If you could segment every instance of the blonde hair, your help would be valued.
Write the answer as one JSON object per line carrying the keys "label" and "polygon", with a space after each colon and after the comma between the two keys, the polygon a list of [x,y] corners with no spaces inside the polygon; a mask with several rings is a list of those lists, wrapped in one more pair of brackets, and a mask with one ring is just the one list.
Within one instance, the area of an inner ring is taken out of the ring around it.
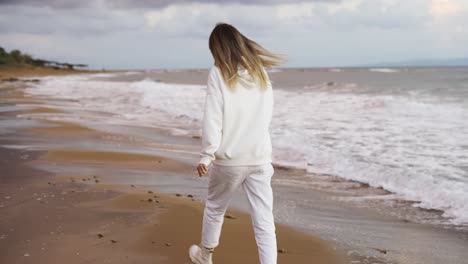
{"label": "blonde hair", "polygon": [[224,80],[231,89],[234,89],[238,80],[238,68],[241,66],[246,69],[262,89],[266,89],[268,84],[268,76],[262,67],[267,67],[277,66],[287,61],[287,57],[284,55],[272,53],[254,41],[246,37],[230,24],[222,23],[217,23],[209,38],[209,48],[214,58],[215,64],[220,70]]}

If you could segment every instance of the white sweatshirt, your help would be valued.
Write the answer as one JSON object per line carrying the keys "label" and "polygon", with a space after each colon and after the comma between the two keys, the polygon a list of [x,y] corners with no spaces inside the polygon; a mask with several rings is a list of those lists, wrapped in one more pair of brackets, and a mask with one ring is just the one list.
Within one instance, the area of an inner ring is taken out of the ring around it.
{"label": "white sweatshirt", "polygon": [[212,162],[219,165],[231,166],[250,165],[259,165],[271,162],[272,146],[269,131],[273,107],[273,94],[271,82],[268,77],[268,87],[265,91],[257,85],[246,69],[239,68],[239,80],[234,90],[230,89],[224,81],[218,67],[214,66],[209,70],[202,131],[202,146],[200,162],[207,166]]}

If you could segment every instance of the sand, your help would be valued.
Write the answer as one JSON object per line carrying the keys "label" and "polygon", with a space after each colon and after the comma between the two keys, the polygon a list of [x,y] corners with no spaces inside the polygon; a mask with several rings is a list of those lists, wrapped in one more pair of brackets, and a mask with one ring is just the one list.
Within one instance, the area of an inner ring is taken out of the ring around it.
{"label": "sand", "polygon": [[60,69],[56,69],[44,67],[23,66],[19,67],[0,67],[0,80],[4,80],[9,78],[28,77],[42,76],[59,75],[80,74],[97,73],[101,73],[106,71],[84,70],[80,70]]}
{"label": "sand", "polygon": [[[96,167],[112,169],[134,168],[164,172],[190,173],[189,166],[179,161],[155,155],[103,151],[98,149],[85,150],[67,147],[56,147],[62,140],[71,138],[75,141],[98,140],[104,137],[102,133],[80,125],[63,122],[55,122],[53,127],[31,127],[18,129],[11,138],[2,135],[0,142],[20,144],[33,135],[35,139],[56,146],[42,151],[31,151],[0,148],[0,159],[2,171],[0,178],[0,263],[189,263],[187,252],[189,246],[200,241],[203,201],[201,197],[192,197],[191,193],[169,194],[156,193],[149,185],[123,185],[112,181],[112,175],[99,176],[82,172],[76,174],[58,173],[54,174],[35,169],[40,164],[67,166],[71,165],[84,169]],[[306,235],[290,227],[277,224],[278,246],[283,250],[278,259],[278,263],[347,263],[346,258],[329,243],[316,236]],[[214,263],[258,263],[258,257],[249,215],[238,211],[228,211],[236,219],[226,219],[220,245],[215,252]],[[42,106],[22,112],[1,113],[11,119],[17,114],[28,113],[50,113],[56,111]],[[9,98],[9,104],[18,100],[24,103],[20,92]],[[29,73],[18,72],[17,74],[36,75],[36,71]]]}

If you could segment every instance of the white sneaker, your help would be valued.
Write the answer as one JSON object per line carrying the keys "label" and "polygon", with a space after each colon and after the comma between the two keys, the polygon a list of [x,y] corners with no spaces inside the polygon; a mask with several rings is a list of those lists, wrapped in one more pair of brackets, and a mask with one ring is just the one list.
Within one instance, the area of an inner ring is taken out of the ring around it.
{"label": "white sneaker", "polygon": [[189,256],[191,260],[194,264],[213,264],[212,259],[213,250],[210,250],[200,246],[196,245],[192,245],[189,249]]}

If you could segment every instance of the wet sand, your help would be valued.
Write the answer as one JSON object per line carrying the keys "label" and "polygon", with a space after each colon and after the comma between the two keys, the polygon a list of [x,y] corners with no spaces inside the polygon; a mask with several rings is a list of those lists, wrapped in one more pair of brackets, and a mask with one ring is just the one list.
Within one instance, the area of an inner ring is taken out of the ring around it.
{"label": "wet sand", "polygon": [[[38,125],[13,126],[14,132],[1,134],[0,145],[20,146],[40,142],[41,151],[0,148],[1,175],[0,190],[0,263],[189,263],[186,253],[189,246],[200,241],[203,201],[200,196],[185,192],[161,193],[154,190],[154,186],[142,184],[124,184],[116,181],[112,174],[114,170],[135,169],[170,175],[176,173],[190,177],[188,173],[196,174],[190,165],[175,159],[149,154],[127,153],[124,148],[119,152],[73,148],[66,144],[71,140],[78,144],[89,141],[96,142],[104,141],[111,135],[90,128],[67,122],[42,122]],[[307,235],[290,227],[277,224],[278,245],[283,251],[279,255],[279,263],[347,263],[346,256],[333,245],[316,236]],[[219,263],[258,263],[258,258],[250,219],[247,214],[239,211],[228,211],[235,219],[226,219],[220,245],[215,251],[214,260]],[[22,121],[15,116],[24,113],[48,113],[56,111],[43,106],[25,110],[15,109],[1,113],[3,119]],[[0,91],[3,106],[20,101],[25,105],[25,100],[20,93]],[[52,173],[38,170],[42,165],[57,167],[73,167],[77,174],[65,171]],[[101,170],[99,176],[89,171],[98,166]],[[135,144],[139,144],[130,141],[125,144]]]}
{"label": "wet sand", "polygon": [[[0,243],[2,250],[0,259],[2,263],[56,263],[66,261],[70,263],[115,263],[187,263],[186,251],[190,244],[199,241],[202,213],[202,204],[191,199],[187,194],[175,195],[159,194],[146,190],[142,186],[125,188],[106,185],[102,187],[97,187],[99,179],[92,176],[86,177],[57,177],[29,167],[25,164],[43,153],[6,149],[2,148],[0,153],[3,171],[0,188],[2,195],[1,207],[2,219],[0,223],[1,237]],[[228,213],[237,219],[226,219],[220,247],[216,251],[215,260],[224,263],[255,263],[257,256],[250,219],[246,214],[232,211]],[[308,236],[285,226],[278,226],[278,244],[287,251],[279,256],[279,263],[309,263],[313,259],[315,263],[344,263],[330,247],[322,240]]]}

